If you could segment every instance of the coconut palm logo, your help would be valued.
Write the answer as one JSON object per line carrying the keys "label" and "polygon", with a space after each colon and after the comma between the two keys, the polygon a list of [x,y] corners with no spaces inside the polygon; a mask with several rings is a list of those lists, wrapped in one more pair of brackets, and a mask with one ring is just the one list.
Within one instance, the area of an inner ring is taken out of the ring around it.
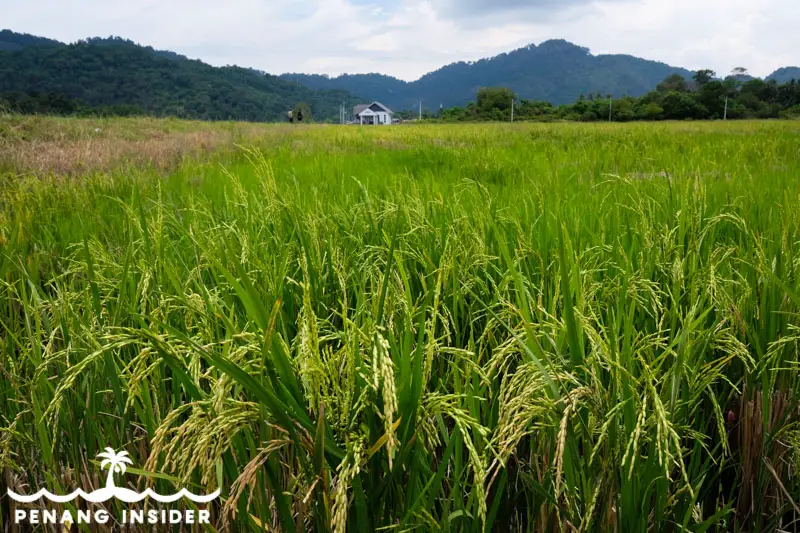
{"label": "coconut palm logo", "polygon": [[139,493],[124,487],[115,486],[114,474],[124,475],[129,465],[134,465],[127,451],[116,451],[112,448],[106,447],[104,452],[99,453],[97,458],[102,459],[100,466],[103,470],[108,469],[108,473],[105,487],[87,493],[79,489],[67,495],[55,495],[43,488],[33,495],[20,495],[9,489],[7,493],[12,500],[21,503],[31,503],[43,497],[55,503],[65,503],[80,497],[88,502],[97,503],[105,502],[113,498],[128,503],[137,503],[147,498],[151,498],[162,503],[171,503],[185,497],[196,503],[207,503],[219,497],[221,491],[218,489],[209,495],[196,495],[183,488],[178,493],[169,495],[161,495],[148,488],[144,492]]}
{"label": "coconut palm logo", "polygon": [[116,489],[114,481],[114,473],[120,473],[124,475],[127,469],[127,465],[131,465],[133,464],[132,460],[128,457],[128,452],[124,451],[116,452],[108,446],[103,453],[99,453],[97,457],[103,459],[101,463],[101,470],[107,467],[109,471],[106,484],[106,489]]}

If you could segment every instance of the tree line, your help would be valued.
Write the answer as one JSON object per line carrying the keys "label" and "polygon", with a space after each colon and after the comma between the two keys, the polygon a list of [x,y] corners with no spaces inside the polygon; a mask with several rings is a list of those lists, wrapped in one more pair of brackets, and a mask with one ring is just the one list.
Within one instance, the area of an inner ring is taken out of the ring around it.
{"label": "tree line", "polygon": [[[515,121],[613,121],[617,122],[667,120],[763,119],[800,117],[800,81],[794,80],[781,84],[774,80],[766,81],[748,76],[745,69],[736,69],[730,76],[720,80],[712,70],[700,70],[689,80],[678,74],[669,75],[652,91],[640,97],[613,98],[599,93],[582,96],[572,104],[554,105],[545,101],[520,99],[511,89],[503,87],[479,88],[476,100],[463,107],[451,107],[437,111],[423,110],[423,119],[437,119],[449,122],[509,121],[512,117],[512,106]],[[45,114],[83,116],[120,116],[153,115],[203,119],[280,120],[285,116],[285,109],[292,109],[291,98],[313,95],[311,106],[305,103],[307,122],[311,115],[311,107],[327,110],[335,107],[334,102],[342,95],[310,90],[296,84],[292,84],[293,94],[286,96],[276,86],[267,106],[262,93],[253,98],[232,91],[226,99],[218,95],[204,95],[210,108],[196,100],[203,91],[191,88],[192,82],[186,79],[179,82],[187,99],[177,98],[149,101],[153,94],[159,92],[163,83],[155,82],[157,89],[147,92],[143,86],[127,92],[118,82],[115,89],[104,93],[105,98],[85,100],[62,92],[54,87],[39,91],[12,90],[0,93],[0,111],[28,114]],[[419,110],[405,110],[394,115],[403,119],[416,119]],[[321,121],[334,121],[329,114],[322,113]],[[102,92],[95,86],[85,92]],[[237,70],[245,70],[229,68],[229,76]],[[204,85],[204,80],[192,80]]]}
{"label": "tree line", "polygon": [[122,104],[100,105],[93,106],[80,99],[72,98],[60,93],[33,91],[27,92],[15,91],[0,94],[0,112],[9,112],[28,115],[38,114],[45,115],[72,116],[138,116],[147,114],[139,104]]}
{"label": "tree line", "polygon": [[731,76],[719,80],[713,70],[700,70],[689,80],[678,74],[669,75],[652,91],[640,97],[626,97],[615,99],[609,95],[593,94],[582,96],[572,104],[556,106],[548,102],[521,99],[510,89],[502,87],[483,88],[478,91],[476,100],[463,107],[453,107],[441,110],[437,115],[427,111],[423,116],[451,122],[468,121],[510,121],[513,107],[514,120],[552,121],[557,120],[593,122],[600,121],[674,120],[757,119],[800,117],[800,82],[793,80],[783,84],[749,77],[744,69],[735,69]]}

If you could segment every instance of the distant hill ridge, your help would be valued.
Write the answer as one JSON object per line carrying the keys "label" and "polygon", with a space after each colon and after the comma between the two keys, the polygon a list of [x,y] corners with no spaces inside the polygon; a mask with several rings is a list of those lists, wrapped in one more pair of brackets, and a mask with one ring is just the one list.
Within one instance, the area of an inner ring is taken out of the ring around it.
{"label": "distant hill ridge", "polygon": [[794,80],[800,81],[800,67],[793,66],[795,67],[784,67],[777,70],[769,76],[768,75],[767,80],[774,80],[780,84],[791,82],[789,81]]}
{"label": "distant hill ridge", "polygon": [[58,41],[46,38],[26,34],[16,33],[5,29],[0,31],[0,51],[11,51],[20,49],[31,46],[64,46],[64,44]]}
{"label": "distant hill ridge", "polygon": [[88,39],[69,44],[4,30],[0,34],[0,94],[33,93],[53,94],[76,100],[95,108],[123,108],[127,111],[213,120],[231,119],[257,121],[286,121],[287,112],[300,102],[309,104],[316,119],[337,119],[342,101],[353,106],[359,99],[343,90],[314,90],[303,85],[255,70],[239,67],[214,67],[169,51],[155,50],[118,37]]}
{"label": "distant hill ridge", "polygon": [[[91,38],[71,44],[3,29],[0,33],[0,93],[51,93],[83,101],[92,106],[128,106],[148,113],[169,114],[203,119],[284,120],[287,111],[300,102],[309,103],[316,119],[339,119],[339,105],[343,102],[349,107],[360,101],[380,101],[395,110],[416,109],[421,101],[426,108],[461,106],[475,99],[479,87],[506,86],[525,99],[547,101],[555,104],[571,104],[582,95],[640,96],[652,90],[669,75],[678,74],[688,79],[694,74],[686,69],[628,55],[592,55],[588,49],[563,40],[551,40],[475,61],[456,62],[426,74],[416,81],[408,82],[383,74],[347,74],[336,77],[293,73],[276,76],[253,69],[233,66],[215,67],[170,51],[158,50],[119,37]],[[800,78],[800,67],[784,67],[767,77],[781,83]]]}
{"label": "distant hill ridge", "polygon": [[549,40],[537,45],[532,44],[510,52],[472,62],[455,62],[423,76],[417,81],[407,82],[379,74],[347,75],[331,78],[325,76],[297,74],[285,74],[283,79],[290,79],[318,89],[336,88],[364,95],[398,108],[416,108],[420,99],[428,107],[463,105],[474,99],[478,89],[487,86],[503,86],[511,88],[522,98],[548,101],[555,104],[572,103],[582,95],[601,93],[620,97],[626,95],[639,96],[651,90],[666,77],[676,73],[691,78],[692,71],[658,62],[646,60],[627,55],[592,55],[588,49],[563,40]]}
{"label": "distant hill ridge", "polygon": [[[461,106],[474,100],[479,87],[502,86],[513,89],[521,98],[548,101],[554,104],[570,104],[583,95],[640,96],[652,90],[669,75],[678,73],[688,79],[694,74],[690,70],[628,55],[592,55],[588,49],[563,40],[549,40],[538,45],[532,44],[512,51],[476,61],[461,61],[442,67],[410,83],[384,74],[346,74],[336,77],[292,73],[281,75],[285,79],[292,80],[317,89],[340,89],[358,94],[369,100],[378,100],[395,109],[417,109],[420,99],[427,108]],[[800,73],[791,69],[781,69],[771,76],[792,77],[800,79]]]}

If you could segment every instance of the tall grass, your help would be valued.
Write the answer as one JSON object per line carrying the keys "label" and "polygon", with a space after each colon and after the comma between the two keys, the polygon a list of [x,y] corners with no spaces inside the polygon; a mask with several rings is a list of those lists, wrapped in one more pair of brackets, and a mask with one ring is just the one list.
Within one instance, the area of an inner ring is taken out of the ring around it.
{"label": "tall grass", "polygon": [[[288,132],[282,141],[213,163],[187,162],[165,178],[145,170],[105,173],[66,182],[44,176],[6,177],[0,192],[0,331],[3,339],[0,372],[0,492],[87,489],[103,484],[93,457],[106,446],[129,451],[136,464],[126,482],[170,489],[223,490],[211,530],[252,531],[796,531],[800,517],[798,367],[800,288],[800,126],[794,122],[725,124],[476,126],[363,129],[309,128]],[[2,499],[0,521],[9,523],[10,501]]]}

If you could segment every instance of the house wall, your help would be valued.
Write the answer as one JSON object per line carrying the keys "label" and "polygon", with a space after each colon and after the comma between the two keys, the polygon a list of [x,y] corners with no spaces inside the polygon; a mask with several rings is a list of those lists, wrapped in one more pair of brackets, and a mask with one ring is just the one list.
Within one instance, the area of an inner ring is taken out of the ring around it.
{"label": "house wall", "polygon": [[365,122],[369,116],[374,117],[375,123],[377,125],[392,125],[392,118],[390,114],[384,111],[379,111],[377,112],[367,109],[358,116],[363,117]]}
{"label": "house wall", "polygon": [[391,117],[388,113],[384,112],[373,112],[370,114],[365,114],[367,113],[361,114],[365,117],[371,115],[373,116],[375,121],[376,125],[391,125]]}

